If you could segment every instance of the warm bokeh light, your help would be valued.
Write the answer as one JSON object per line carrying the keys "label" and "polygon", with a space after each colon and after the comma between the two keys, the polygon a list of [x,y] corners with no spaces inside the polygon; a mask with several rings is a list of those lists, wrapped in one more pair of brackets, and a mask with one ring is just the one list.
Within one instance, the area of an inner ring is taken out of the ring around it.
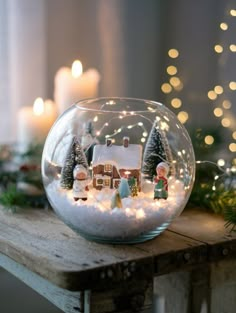
{"label": "warm bokeh light", "polygon": [[177,49],[170,49],[168,52],[169,57],[172,58],[177,58],[179,55],[179,53]]}
{"label": "warm bokeh light", "polygon": [[228,100],[224,100],[222,104],[223,108],[226,109],[230,109],[232,105],[230,101]]}
{"label": "warm bokeh light", "polygon": [[221,122],[222,126],[228,128],[226,127],[230,127],[231,123],[230,119],[228,118],[223,118]]}
{"label": "warm bokeh light", "polygon": [[177,72],[177,68],[175,66],[171,65],[169,66],[168,66],[166,70],[169,75],[175,75]]}
{"label": "warm bokeh light", "polygon": [[232,152],[236,152],[236,143],[230,143],[229,146],[229,150]]}
{"label": "warm bokeh light", "polygon": [[179,85],[174,87],[176,91],[181,91],[182,90],[184,86],[182,82],[180,80],[180,83],[178,84]]}
{"label": "warm bokeh light", "polygon": [[181,107],[182,103],[181,99],[177,98],[173,98],[171,101],[171,103],[172,107],[176,108],[176,109]]}
{"label": "warm bokeh light", "polygon": [[215,45],[214,49],[216,53],[222,53],[223,51],[223,47],[220,45]]}
{"label": "warm bokeh light", "polygon": [[232,90],[236,90],[236,82],[235,81],[231,81],[229,84],[229,88]]}
{"label": "warm bokeh light", "polygon": [[44,110],[44,102],[42,98],[39,97],[35,99],[33,106],[33,111],[35,115],[39,115],[38,116],[43,114]]}
{"label": "warm bokeh light", "polygon": [[219,95],[223,93],[223,91],[224,91],[222,86],[218,85],[214,87],[214,92]]}
{"label": "warm bokeh light", "polygon": [[72,70],[71,68],[72,74],[72,75],[74,78],[78,78],[83,73],[83,69],[82,64],[79,60],[75,60],[72,65]]}
{"label": "warm bokeh light", "polygon": [[232,52],[236,52],[236,45],[235,44],[231,44],[229,47],[230,51]]}
{"label": "warm bokeh light", "polygon": [[226,30],[228,29],[228,24],[224,22],[223,21],[220,25],[220,28],[225,31]]}
{"label": "warm bokeh light", "polygon": [[175,77],[171,77],[170,80],[170,84],[174,87],[178,87],[181,83],[180,79],[178,77],[174,76]]}
{"label": "warm bokeh light", "polygon": [[220,166],[224,166],[225,164],[225,160],[224,159],[220,159],[217,161],[217,165]]}
{"label": "warm bokeh light", "polygon": [[236,10],[235,9],[231,9],[230,12],[231,17],[232,16],[236,16]]}
{"label": "warm bokeh light", "polygon": [[162,83],[161,89],[163,93],[170,93],[172,90],[172,88],[170,84],[166,83],[164,83],[163,85]]}
{"label": "warm bokeh light", "polygon": [[236,132],[235,130],[232,134],[233,139],[235,139],[236,141]]}
{"label": "warm bokeh light", "polygon": [[215,100],[217,97],[217,93],[216,95],[215,91],[211,90],[209,91],[208,92],[208,98],[211,100]]}
{"label": "warm bokeh light", "polygon": [[188,113],[184,111],[180,111],[182,112],[179,112],[177,116],[179,120],[182,124],[186,123],[189,117]]}
{"label": "warm bokeh light", "polygon": [[207,145],[212,145],[214,142],[214,137],[210,135],[206,135],[208,136],[205,136],[204,140]]}
{"label": "warm bokeh light", "polygon": [[223,114],[223,110],[220,108],[215,108],[214,111],[214,115],[217,117],[221,117]]}

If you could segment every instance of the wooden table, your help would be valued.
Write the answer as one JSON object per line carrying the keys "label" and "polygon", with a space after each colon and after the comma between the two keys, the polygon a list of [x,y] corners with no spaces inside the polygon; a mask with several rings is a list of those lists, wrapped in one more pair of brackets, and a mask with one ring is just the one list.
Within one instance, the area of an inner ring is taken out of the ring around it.
{"label": "wooden table", "polygon": [[[195,271],[200,268],[204,278],[210,264],[227,259],[235,260],[236,252],[236,234],[231,234],[225,229],[222,217],[205,212],[201,209],[187,210],[170,225],[169,229],[153,240],[138,245],[104,245],[87,241],[72,231],[50,211],[40,210],[26,210],[21,213],[13,214],[4,212],[0,208],[0,265],[38,292],[66,313],[79,312],[90,313],[115,312],[151,312],[153,297],[153,278],[164,274],[182,271]],[[195,300],[200,297],[198,292],[194,297],[193,291],[192,296]]]}

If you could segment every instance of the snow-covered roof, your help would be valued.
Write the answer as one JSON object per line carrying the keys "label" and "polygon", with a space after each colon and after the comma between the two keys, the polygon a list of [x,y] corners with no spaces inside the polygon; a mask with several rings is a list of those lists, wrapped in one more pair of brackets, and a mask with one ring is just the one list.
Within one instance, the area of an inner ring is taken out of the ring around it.
{"label": "snow-covered roof", "polygon": [[93,166],[95,166],[101,164],[117,164],[118,168],[123,169],[141,169],[142,153],[142,146],[137,144],[129,144],[129,146],[127,147],[115,145],[108,146],[106,145],[95,145],[93,152],[93,158],[92,162]]}

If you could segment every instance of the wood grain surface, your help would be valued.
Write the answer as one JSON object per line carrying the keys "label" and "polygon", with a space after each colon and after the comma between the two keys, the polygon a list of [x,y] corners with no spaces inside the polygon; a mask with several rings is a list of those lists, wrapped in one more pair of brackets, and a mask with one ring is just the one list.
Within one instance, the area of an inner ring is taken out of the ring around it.
{"label": "wood grain surface", "polygon": [[197,264],[202,264],[212,257],[209,253],[220,245],[214,257],[227,257],[234,254],[235,242],[235,236],[229,236],[224,228],[224,222],[222,218],[215,215],[196,210],[192,211],[187,211],[174,221],[169,229],[156,238],[145,243],[133,245],[106,245],[88,241],[75,233],[55,216],[53,212],[44,210],[26,210],[15,214],[7,213],[0,208],[0,252],[59,287],[69,290],[76,291],[89,289],[100,290],[113,286],[114,282],[118,283],[151,277]]}

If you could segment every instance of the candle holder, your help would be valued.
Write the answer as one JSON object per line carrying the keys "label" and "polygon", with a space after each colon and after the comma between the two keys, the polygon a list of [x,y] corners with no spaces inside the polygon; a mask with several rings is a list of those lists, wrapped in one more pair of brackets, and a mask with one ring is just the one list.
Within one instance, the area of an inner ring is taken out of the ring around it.
{"label": "candle holder", "polygon": [[173,219],[181,213],[187,202],[193,186],[195,174],[195,159],[191,141],[186,130],[173,113],[162,104],[157,102],[130,98],[100,98],[81,101],[73,105],[61,115],[52,128],[45,143],[42,161],[42,172],[44,185],[48,199],[55,212],[66,224],[85,238],[103,243],[137,243],[152,239],[166,229]]}

